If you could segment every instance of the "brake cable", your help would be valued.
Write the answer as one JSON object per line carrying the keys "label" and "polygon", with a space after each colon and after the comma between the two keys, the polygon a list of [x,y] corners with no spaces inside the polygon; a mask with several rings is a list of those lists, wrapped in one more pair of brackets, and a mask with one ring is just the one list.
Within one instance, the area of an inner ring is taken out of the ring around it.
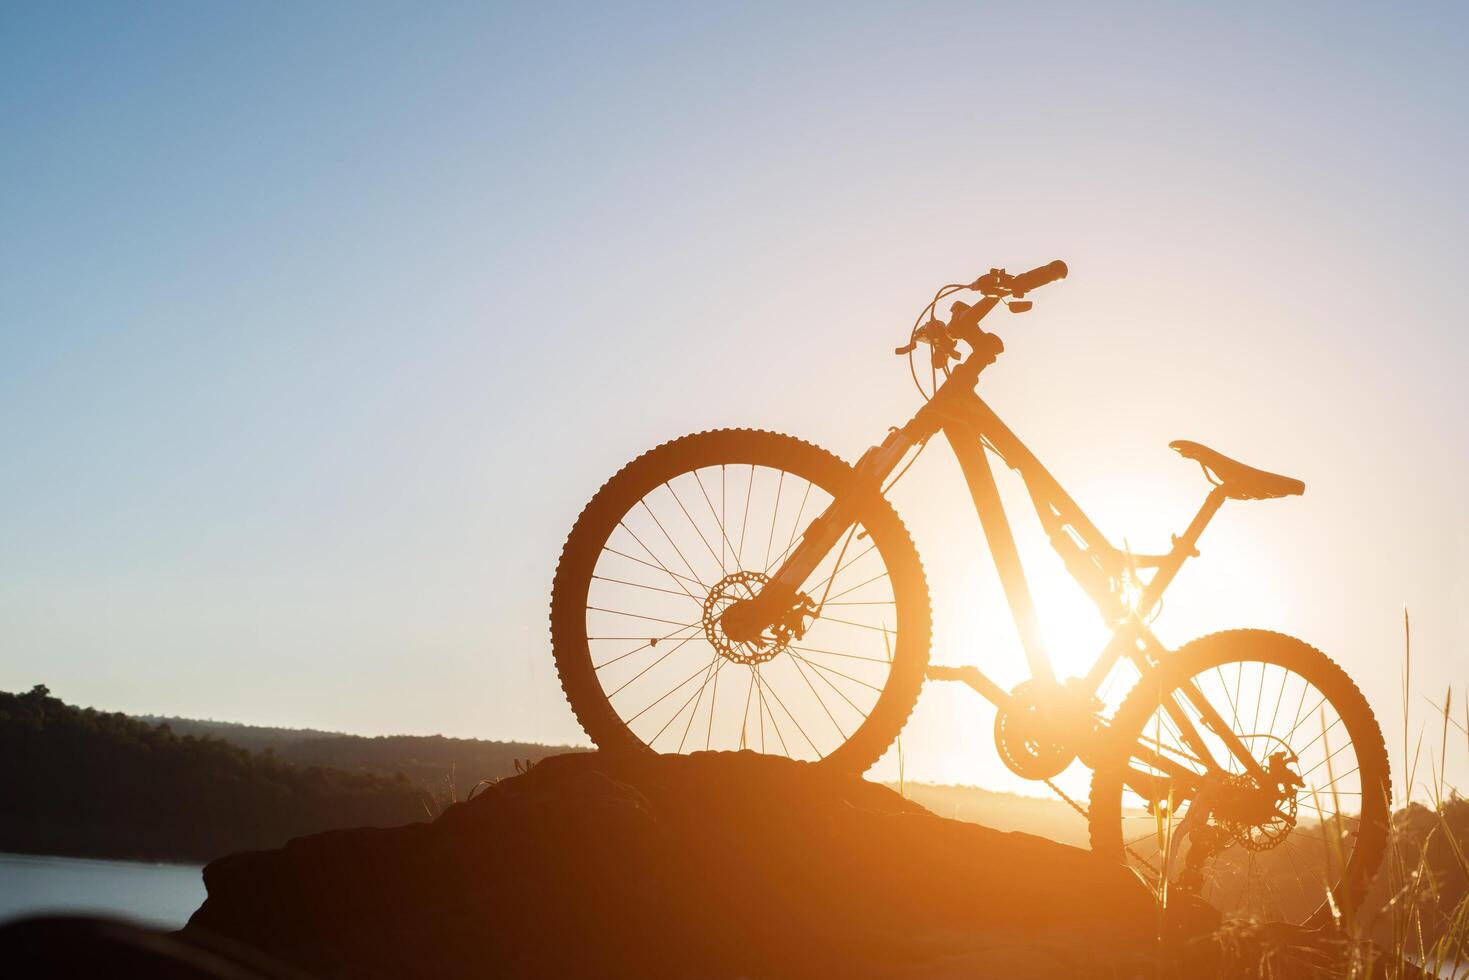
{"label": "brake cable", "polygon": [[[916,339],[923,324],[932,318],[939,301],[959,291],[970,288],[972,284],[964,283],[951,283],[945,285],[938,290],[932,299],[919,314],[910,333],[910,344]],[[911,378],[926,403],[933,395],[923,388],[916,372],[916,364],[914,360],[914,351],[908,351],[908,357]],[[934,377],[930,384],[936,391],[937,385],[936,378],[937,366],[933,367]],[[947,367],[944,374],[948,374]]]}
{"label": "brake cable", "polygon": [[913,455],[891,480],[883,487],[879,491],[881,495],[885,496],[908,471],[922,454],[930,438],[925,437],[918,445],[917,451]]}

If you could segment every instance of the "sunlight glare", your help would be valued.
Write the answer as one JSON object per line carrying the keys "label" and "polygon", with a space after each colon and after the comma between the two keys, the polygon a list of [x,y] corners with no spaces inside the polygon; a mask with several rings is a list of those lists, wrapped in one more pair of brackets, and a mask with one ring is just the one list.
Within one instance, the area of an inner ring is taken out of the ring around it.
{"label": "sunlight glare", "polygon": [[[1109,640],[1109,633],[1096,610],[1053,553],[1033,553],[1027,554],[1026,571],[1039,617],[1045,645],[1059,679],[1086,673]],[[979,554],[966,566],[950,612],[953,622],[952,634],[964,641],[965,649],[955,652],[954,662],[975,663],[1008,687],[1024,677],[1024,661],[1017,663],[1023,673],[1015,678],[1010,663],[1000,664],[996,651],[1011,649],[1020,657],[1018,641],[1002,597],[986,603],[974,598],[996,588],[994,570],[987,555]]]}

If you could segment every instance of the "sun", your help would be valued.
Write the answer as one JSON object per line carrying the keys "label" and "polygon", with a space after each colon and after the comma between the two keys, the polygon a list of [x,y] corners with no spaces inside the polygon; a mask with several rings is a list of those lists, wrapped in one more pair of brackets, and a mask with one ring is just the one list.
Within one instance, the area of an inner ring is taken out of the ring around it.
{"label": "sun", "polygon": [[[1012,686],[1029,675],[1016,631],[994,569],[984,554],[969,560],[947,599],[947,615],[940,612],[941,628],[953,647],[942,659],[949,663],[975,664],[1004,686]],[[1025,566],[1046,649],[1059,679],[1086,674],[1111,636],[1095,607],[1052,552],[1044,555],[1027,556]]]}

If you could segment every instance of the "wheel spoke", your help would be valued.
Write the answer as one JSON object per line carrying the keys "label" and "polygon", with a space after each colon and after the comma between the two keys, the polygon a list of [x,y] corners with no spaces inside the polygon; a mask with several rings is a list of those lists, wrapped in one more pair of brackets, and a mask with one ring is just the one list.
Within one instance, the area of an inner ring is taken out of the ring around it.
{"label": "wheel spoke", "polygon": [[[1337,724],[1341,723],[1342,719],[1339,715],[1329,726],[1324,726],[1321,732],[1296,754],[1299,756],[1304,756],[1316,743],[1324,738],[1331,729],[1335,728]],[[1321,763],[1318,763],[1311,771],[1315,771],[1315,768],[1319,767]],[[1347,745],[1351,744],[1349,741]]]}
{"label": "wheel spoke", "polygon": [[891,665],[892,661],[887,659],[869,657],[823,649],[814,648],[792,644],[789,649],[809,653],[821,654],[887,665]]}
{"label": "wheel spoke", "polygon": [[743,550],[748,524],[749,510],[754,483],[755,467],[751,463],[749,481],[746,487],[746,495],[740,534],[739,544],[736,550],[735,564],[737,569],[743,568]]}
{"label": "wheel spoke", "polygon": [[652,510],[645,497],[638,502],[656,524],[660,531],[688,570],[691,577],[703,588],[707,589],[702,580],[674,541],[662,522]]}
{"label": "wheel spoke", "polygon": [[[625,721],[629,726],[649,710],[683,687],[708,669],[707,665],[698,669]],[[647,742],[650,746],[662,732],[662,728],[654,737]],[[680,709],[674,717],[682,713]]]}
{"label": "wheel spoke", "polygon": [[[784,703],[780,698],[778,692],[762,679],[761,689],[762,693],[768,690],[772,696],[819,758],[825,757],[806,733],[799,721],[786,707]],[[776,728],[779,737],[780,731],[774,713],[771,712],[772,725]],[[782,748],[786,755],[790,754],[783,737],[781,738]],[[755,669],[758,676],[758,665]]]}
{"label": "wheel spoke", "polygon": [[[760,751],[763,755],[766,751],[765,738],[765,720],[767,713],[767,703],[765,698],[763,680],[761,679],[758,665],[753,665],[751,669],[754,675],[758,702],[758,712],[761,741]],[[772,713],[772,721],[775,725],[776,733],[781,742],[783,753],[789,755],[782,735]]]}
{"label": "wheel spoke", "polygon": [[686,592],[677,592],[672,590],[594,574],[591,579],[598,581],[602,581],[680,597],[694,599]]}
{"label": "wheel spoke", "polygon": [[[697,601],[702,601],[685,587],[681,580],[687,577],[672,572],[641,539],[638,535],[629,528],[624,521],[619,521],[619,526],[628,532],[656,564],[660,568],[668,574],[680,588]],[[690,580],[702,589],[703,585],[695,575]]]}
{"label": "wheel spoke", "polygon": [[807,486],[798,509],[787,544],[782,553],[781,557],[790,552],[796,540],[797,533],[800,529],[802,518],[812,490],[813,484],[808,481]]}
{"label": "wheel spoke", "polygon": [[858,584],[839,593],[833,598],[837,598],[846,595],[874,582],[888,578],[888,574],[885,569],[884,571]]}
{"label": "wheel spoke", "polygon": [[721,501],[720,510],[716,514],[712,501],[703,484],[699,472],[695,471],[693,475],[697,484],[720,533],[721,541],[721,553],[719,557],[722,576],[728,571],[725,553],[726,546],[733,552],[733,546],[726,531],[724,519],[724,467],[721,465]]}
{"label": "wheel spoke", "polygon": [[814,661],[806,660],[809,665],[821,671],[828,672],[837,676],[842,677],[876,692],[881,693],[882,688]]}
{"label": "wheel spoke", "polygon": [[[678,621],[632,613],[630,613],[589,605],[585,608],[589,611],[600,612],[631,618],[671,625],[679,626]],[[681,628],[700,625],[697,623],[683,624]]]}
{"label": "wheel spoke", "polygon": [[819,621],[832,623],[855,627],[881,633],[885,632],[882,627],[826,616],[822,616]]}
{"label": "wheel spoke", "polygon": [[[705,679],[689,700],[693,702],[693,707],[676,751],[681,752],[686,741],[701,702],[704,690],[708,687],[711,677],[716,675],[728,661],[720,657],[716,653],[711,658],[710,664],[705,668]],[[686,701],[649,743],[651,745],[676,718],[682,715],[683,708],[688,706],[690,701]]]}
{"label": "wheel spoke", "polygon": [[750,676],[749,684],[745,701],[744,711],[742,716],[740,737],[738,747],[741,750],[745,750],[748,744],[746,731],[751,699],[755,684],[755,674],[753,668],[749,670]]}
{"label": "wheel spoke", "polygon": [[[1161,690],[1140,683],[1113,721],[1133,727],[1133,768],[1098,766],[1106,785],[1094,785],[1093,813],[1103,798],[1120,821],[1116,842],[1126,860],[1141,870],[1159,861],[1174,881],[1190,861],[1202,861],[1202,896],[1230,917],[1239,914],[1304,921],[1319,912],[1323,897],[1341,887],[1364,839],[1355,832],[1369,813],[1363,806],[1362,757],[1346,708],[1327,696],[1332,687],[1313,679],[1313,674],[1268,659],[1250,657],[1203,664],[1195,674],[1174,673]],[[1192,827],[1188,835],[1158,842],[1159,820],[1175,828],[1185,821]],[[1146,816],[1131,808],[1135,793],[1164,816]],[[1320,713],[1319,731],[1312,733],[1305,721]],[[1276,778],[1280,764],[1289,767],[1290,780]],[[1195,742],[1213,755],[1196,754]],[[1177,801],[1170,814],[1164,806],[1169,799]],[[1216,757],[1228,765],[1222,770],[1211,761]],[[1226,701],[1228,711],[1212,707]]]}
{"label": "wheel spoke", "polygon": [[[687,629],[696,628],[701,624],[693,624],[674,630],[663,636],[646,640],[641,646],[613,658],[599,665],[594,664],[593,669],[597,671],[644,649],[655,648],[657,643],[671,638]],[[618,640],[627,641],[644,638],[640,637],[588,637],[589,641],[600,640]]]}
{"label": "wheel spoke", "polygon": [[[714,551],[702,531],[694,521],[673,487],[671,481],[665,481],[663,486],[668,489],[680,510],[715,562],[723,569],[723,563],[718,555]],[[697,472],[694,475],[697,482]]]}
{"label": "wheel spoke", "polygon": [[713,681],[713,688],[711,692],[710,707],[706,731],[705,751],[710,750],[710,742],[712,735],[714,716],[718,701],[718,677],[719,671],[716,669]]}
{"label": "wheel spoke", "polygon": [[823,674],[816,670],[816,664],[797,654],[793,653],[795,659],[805,663],[812,668],[812,672],[837,694],[861,717],[865,719],[869,712],[861,708],[828,678]]}
{"label": "wheel spoke", "polygon": [[785,471],[780,470],[774,504],[772,510],[770,528],[767,540],[763,568],[768,572],[771,547],[772,547],[776,522],[780,507]]}
{"label": "wheel spoke", "polygon": [[[697,602],[702,602],[685,588],[679,580],[681,579],[698,584],[695,580],[675,573],[660,564],[654,564],[605,545],[602,550],[647,567],[662,571],[671,576],[674,580],[683,590],[682,594],[692,598]],[[641,545],[641,541],[637,542]]]}
{"label": "wheel spoke", "polygon": [[661,656],[613,691],[607,694],[608,702],[631,684],[643,676],[654,667],[661,663],[691,640],[696,638],[697,634],[681,640]]}
{"label": "wheel spoke", "polygon": [[805,682],[833,725],[837,730],[843,741],[847,738],[846,732],[837,721],[824,700],[820,695],[800,665],[802,658],[793,656],[792,663],[797,671]]}

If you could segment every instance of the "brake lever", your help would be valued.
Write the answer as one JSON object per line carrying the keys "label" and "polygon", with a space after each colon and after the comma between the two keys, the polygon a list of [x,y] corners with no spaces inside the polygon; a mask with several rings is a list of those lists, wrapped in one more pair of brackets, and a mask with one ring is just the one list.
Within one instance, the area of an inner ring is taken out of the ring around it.
{"label": "brake lever", "polygon": [[935,318],[922,325],[914,334],[909,344],[895,349],[895,354],[900,355],[909,354],[916,350],[919,344],[928,344],[933,348],[932,357],[935,367],[940,367],[950,360],[958,357],[957,343],[950,333],[946,324],[942,321]]}
{"label": "brake lever", "polygon": [[1014,278],[1003,269],[992,268],[987,274],[981,276],[970,284],[969,288],[986,296],[1003,296],[1008,294],[1010,281]]}

